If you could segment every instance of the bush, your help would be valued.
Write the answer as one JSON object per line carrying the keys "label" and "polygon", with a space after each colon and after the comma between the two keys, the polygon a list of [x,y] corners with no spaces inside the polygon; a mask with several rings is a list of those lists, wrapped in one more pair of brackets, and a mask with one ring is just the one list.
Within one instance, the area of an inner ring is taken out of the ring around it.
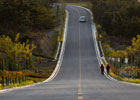
{"label": "bush", "polygon": [[7,87],[11,88],[24,86],[33,84],[34,82],[30,80],[31,81],[23,82],[21,84],[17,83],[15,84],[11,84]]}
{"label": "bush", "polygon": [[[12,41],[10,37],[6,36],[4,36],[0,37],[0,53],[1,51],[0,58],[0,62],[1,60],[0,65],[1,65],[0,68],[0,79],[1,79],[3,75],[4,79],[4,82],[1,83],[4,83],[9,84],[10,80],[19,80],[18,78],[20,78],[20,80],[26,79],[25,78],[26,76],[30,74],[29,68],[30,69],[33,65],[32,54],[32,50],[37,47],[33,44],[28,43],[28,40],[26,43],[22,43],[18,42],[19,36],[19,34],[17,34],[15,40],[16,41]],[[12,81],[13,83],[17,83],[17,81],[14,82]]]}
{"label": "bush", "polygon": [[0,83],[0,90],[2,90],[2,85]]}

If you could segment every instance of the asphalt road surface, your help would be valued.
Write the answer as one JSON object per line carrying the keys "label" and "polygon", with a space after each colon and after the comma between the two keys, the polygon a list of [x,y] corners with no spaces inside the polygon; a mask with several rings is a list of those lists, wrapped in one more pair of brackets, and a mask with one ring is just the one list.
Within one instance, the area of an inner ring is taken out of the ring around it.
{"label": "asphalt road surface", "polygon": [[[90,14],[85,10],[84,9],[72,6],[67,6],[67,9],[69,13],[68,28],[68,32],[67,36],[66,47],[63,61],[59,72],[57,76],[50,82],[27,88],[16,90],[9,92],[0,94],[0,100],[140,100],[140,87],[138,86],[129,85],[120,83],[115,81],[112,81],[101,75],[98,62],[95,51],[95,49],[92,36],[91,23]],[[84,23],[79,23],[79,17],[82,16],[86,16],[88,22]]]}

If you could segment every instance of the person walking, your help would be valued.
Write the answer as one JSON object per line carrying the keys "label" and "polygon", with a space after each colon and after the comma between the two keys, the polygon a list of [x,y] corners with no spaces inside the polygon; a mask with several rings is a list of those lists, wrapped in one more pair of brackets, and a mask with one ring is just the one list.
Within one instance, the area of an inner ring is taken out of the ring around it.
{"label": "person walking", "polygon": [[100,67],[101,71],[101,74],[104,75],[104,65],[102,63]]}
{"label": "person walking", "polygon": [[107,74],[109,74],[110,68],[109,63],[106,68],[107,72]]}

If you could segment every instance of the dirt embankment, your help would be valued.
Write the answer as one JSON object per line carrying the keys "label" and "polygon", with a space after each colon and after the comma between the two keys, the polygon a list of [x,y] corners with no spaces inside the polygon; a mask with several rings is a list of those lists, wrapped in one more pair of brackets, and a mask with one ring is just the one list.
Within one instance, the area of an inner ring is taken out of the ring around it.
{"label": "dirt embankment", "polygon": [[50,40],[51,42],[51,38],[48,37],[47,33],[42,33],[39,35],[34,37],[33,42],[37,47],[38,48],[34,49],[33,54],[39,56],[50,58],[52,54],[53,50],[53,45],[52,47]]}
{"label": "dirt embankment", "polygon": [[110,41],[110,45],[113,49],[118,50],[123,50],[127,48],[125,47],[128,47],[131,43],[131,39],[127,37],[111,36],[108,36],[108,40]]}

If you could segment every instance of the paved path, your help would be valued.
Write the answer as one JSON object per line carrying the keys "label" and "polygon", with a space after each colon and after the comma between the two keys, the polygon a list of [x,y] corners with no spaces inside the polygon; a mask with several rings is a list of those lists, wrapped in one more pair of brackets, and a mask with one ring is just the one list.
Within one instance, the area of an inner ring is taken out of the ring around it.
{"label": "paved path", "polygon": [[[0,100],[83,100],[135,100],[140,100],[140,87],[136,86],[128,85],[124,84],[114,81],[109,80],[104,76],[102,76],[99,69],[99,65],[97,59],[95,51],[95,49],[92,37],[91,23],[90,14],[85,10],[84,9],[72,6],[67,6],[67,9],[69,13],[68,30],[66,45],[66,47],[63,61],[59,72],[57,76],[50,82],[27,88],[16,90],[9,92],[0,94]],[[88,22],[84,23],[79,23],[79,17],[83,15],[86,16]]]}

